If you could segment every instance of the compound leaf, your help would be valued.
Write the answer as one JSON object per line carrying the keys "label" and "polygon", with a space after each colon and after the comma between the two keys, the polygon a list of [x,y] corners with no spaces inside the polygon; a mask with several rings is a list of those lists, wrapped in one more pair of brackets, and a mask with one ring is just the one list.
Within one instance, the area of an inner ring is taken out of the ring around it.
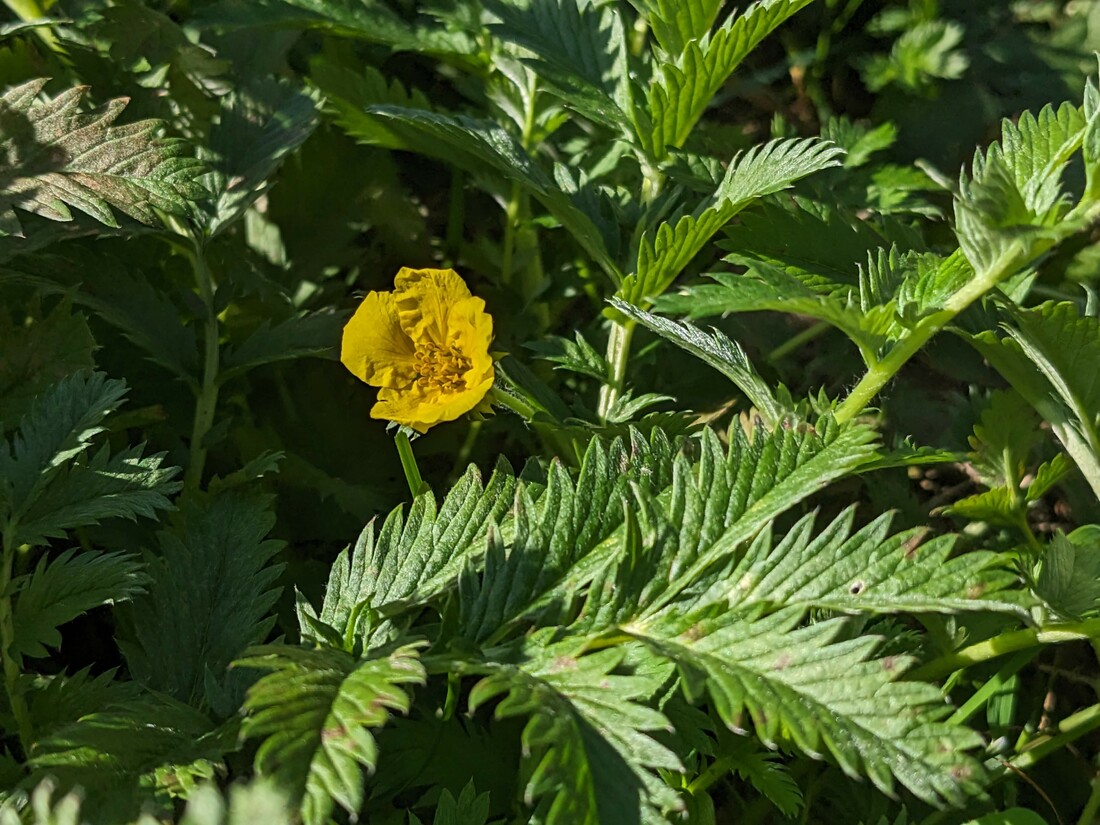
{"label": "compound leaf", "polygon": [[79,86],[56,97],[40,96],[47,80],[38,79],[8,89],[0,98],[0,120],[4,161],[0,166],[0,234],[22,234],[15,207],[55,221],[72,221],[70,206],[113,228],[118,226],[113,209],[149,225],[160,225],[157,210],[184,217],[192,213],[192,201],[209,195],[199,181],[205,170],[201,162],[186,155],[186,146],[182,140],[157,138],[158,122],[146,120],[121,126],[113,125],[128,101],[118,98],[85,115],[78,110],[88,88]]}
{"label": "compound leaf", "polygon": [[270,564],[282,543],[265,539],[274,522],[267,498],[230,491],[197,500],[183,501],[174,528],[159,533],[160,556],[150,560],[148,571],[152,580],[147,595],[133,601],[128,633],[120,643],[134,677],[148,687],[195,704],[210,692],[209,680],[222,681],[229,664],[249,646],[263,641],[276,619],[269,615],[281,589],[275,584],[282,566]]}
{"label": "compound leaf", "polygon": [[254,760],[260,774],[273,777],[299,801],[304,825],[320,825],[328,821],[335,802],[352,814],[359,810],[363,797],[362,769],[374,770],[378,751],[370,729],[384,726],[392,711],[407,712],[411,700],[403,685],[424,683],[425,673],[417,655],[417,642],[374,654],[360,661],[337,649],[271,645],[252,649],[237,665],[269,672],[249,689],[241,733],[248,738],[262,738]]}
{"label": "compound leaf", "polygon": [[80,552],[70,549],[51,559],[43,555],[32,572],[15,579],[14,620],[15,639],[12,649],[14,653],[34,657],[49,656],[46,646],[59,649],[62,640],[58,628],[89,610],[100,605],[124,601],[141,592],[148,579],[143,573],[143,566],[137,558],[126,553]]}

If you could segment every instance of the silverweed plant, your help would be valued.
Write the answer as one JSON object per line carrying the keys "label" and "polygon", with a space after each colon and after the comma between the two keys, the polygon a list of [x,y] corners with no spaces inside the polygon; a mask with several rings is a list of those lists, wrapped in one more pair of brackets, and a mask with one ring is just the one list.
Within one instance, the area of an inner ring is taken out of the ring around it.
{"label": "silverweed plant", "polygon": [[1096,822],[1100,816],[1100,191],[1100,6],[1078,0],[985,4],[937,0],[559,0],[5,0],[0,45],[0,823],[582,825],[813,823],[1025,825]]}

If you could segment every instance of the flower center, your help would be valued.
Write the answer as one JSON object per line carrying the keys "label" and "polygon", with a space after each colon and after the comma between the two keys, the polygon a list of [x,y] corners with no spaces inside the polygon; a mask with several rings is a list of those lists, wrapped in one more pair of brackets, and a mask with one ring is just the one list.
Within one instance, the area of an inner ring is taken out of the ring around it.
{"label": "flower center", "polygon": [[455,392],[465,390],[467,386],[462,375],[471,368],[471,361],[454,345],[443,347],[433,342],[417,343],[414,358],[418,386],[445,392]]}

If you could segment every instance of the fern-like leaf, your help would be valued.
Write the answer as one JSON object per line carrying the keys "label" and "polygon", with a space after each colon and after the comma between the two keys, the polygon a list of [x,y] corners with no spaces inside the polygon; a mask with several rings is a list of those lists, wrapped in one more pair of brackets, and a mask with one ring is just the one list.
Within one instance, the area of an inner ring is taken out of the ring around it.
{"label": "fern-like leaf", "polygon": [[985,332],[969,339],[983,355],[1048,422],[1095,492],[1100,497],[1100,379],[1095,368],[1100,352],[1100,319],[1081,315],[1075,304],[1066,302],[1046,304],[1031,310],[1010,308],[1011,322],[1005,325],[1008,336],[1000,339],[994,332]]}
{"label": "fern-like leaf", "polygon": [[982,743],[976,732],[941,721],[949,711],[938,688],[923,683],[895,681],[910,663],[902,657],[870,658],[879,641],[873,637],[844,638],[845,620],[830,620],[798,628],[805,611],[795,607],[758,620],[732,610],[714,618],[668,613],[660,620],[629,628],[631,634],[680,667],[686,691],[699,698],[705,690],[720,720],[735,729],[751,729],[766,743],[787,743],[814,757],[828,753],[849,776],[866,775],[882,792],[893,794],[895,780],[932,805],[961,805],[980,791],[983,774],[981,764],[965,753]]}
{"label": "fern-like leaf", "polygon": [[814,139],[772,141],[735,157],[711,199],[693,213],[682,217],[675,223],[662,223],[652,235],[646,233],[640,240],[635,273],[625,279],[618,294],[631,303],[640,304],[663,293],[717,231],[754,201],[787,188],[800,179],[821,170],[839,165],[843,150],[831,143]]}
{"label": "fern-like leaf", "polygon": [[417,497],[405,518],[399,508],[391,513],[379,529],[372,523],[364,530],[352,552],[343,551],[334,562],[320,616],[316,616],[307,604],[298,604],[303,634],[315,639],[318,620],[342,638],[354,638],[365,648],[389,639],[394,631],[392,624],[377,617],[379,610],[412,597],[419,602],[432,597],[454,582],[470,555],[483,552],[487,524],[500,520],[512,503],[515,480],[510,468],[502,460],[486,485],[475,467],[470,468],[448,494],[438,509],[431,493]]}
{"label": "fern-like leaf", "polygon": [[226,677],[226,667],[249,646],[263,641],[275,620],[270,611],[280,591],[275,584],[282,566],[270,564],[282,543],[264,539],[275,521],[266,498],[228,492],[200,501],[183,502],[176,526],[159,534],[160,553],[147,569],[152,579],[147,595],[133,601],[128,629],[120,643],[134,677],[147,686],[169,694],[182,701],[220,705],[216,688]]}
{"label": "fern-like leaf", "polygon": [[711,35],[700,40],[686,43],[674,62],[663,63],[649,90],[648,105],[652,125],[648,130],[644,121],[639,126],[639,138],[654,157],[664,158],[670,148],[681,148],[712,99],[732,73],[766,36],[791,16],[809,4],[813,0],[759,0],[746,8],[742,13],[733,15]]}
{"label": "fern-like leaf", "polygon": [[245,706],[248,715],[241,726],[244,737],[263,739],[256,753],[256,767],[261,774],[275,777],[300,805],[304,825],[321,825],[328,821],[335,802],[350,813],[357,813],[363,798],[362,769],[374,769],[378,750],[369,729],[383,726],[392,711],[407,712],[411,700],[403,685],[424,683],[425,674],[417,656],[418,644],[412,643],[386,651],[376,651],[360,662],[340,650],[277,645],[255,648],[236,664],[269,672],[250,688]]}
{"label": "fern-like leaf", "polygon": [[135,557],[122,553],[104,553],[88,551],[77,554],[75,550],[68,550],[52,559],[43,556],[33,572],[17,578],[14,583],[16,594],[14,608],[14,653],[35,657],[48,656],[47,645],[56,649],[61,646],[60,626],[93,608],[108,603],[124,601],[141,592],[148,579],[142,572],[142,565]]}
{"label": "fern-like leaf", "polygon": [[192,212],[192,201],[209,195],[198,180],[205,171],[200,161],[187,156],[183,141],[157,138],[158,124],[150,119],[121,126],[113,124],[128,102],[119,98],[88,114],[80,114],[79,106],[88,89],[82,87],[71,89],[54,98],[39,97],[47,81],[33,80],[8,89],[0,98],[0,122],[4,136],[0,144],[3,160],[0,166],[0,234],[21,234],[15,207],[58,221],[72,220],[71,206],[108,226],[118,227],[112,208],[151,226],[160,224],[156,210],[186,216]]}
{"label": "fern-like leaf", "polygon": [[663,683],[668,671],[629,676],[613,673],[625,658],[623,649],[611,649],[580,657],[569,642],[545,647],[532,640],[516,651],[518,662],[498,661],[483,666],[491,673],[473,687],[469,699],[471,711],[501,696],[494,713],[497,718],[529,716],[521,738],[531,764],[524,793],[527,803],[535,806],[537,819],[551,825],[613,825],[638,822],[641,811],[678,807],[679,800],[652,772],[655,768],[683,771],[676,754],[647,734],[670,725],[664,715],[642,703]]}
{"label": "fern-like leaf", "polygon": [[627,52],[622,18],[612,6],[601,7],[579,0],[493,0],[486,5],[502,22],[490,28],[496,35],[524,47],[536,56],[529,61],[540,78],[555,90],[568,105],[597,122],[620,131],[627,131],[631,92],[627,67]]}

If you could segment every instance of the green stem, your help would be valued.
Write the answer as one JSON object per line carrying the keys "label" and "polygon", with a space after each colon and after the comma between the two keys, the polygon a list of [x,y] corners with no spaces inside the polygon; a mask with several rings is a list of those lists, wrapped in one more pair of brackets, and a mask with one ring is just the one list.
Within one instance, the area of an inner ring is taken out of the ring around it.
{"label": "green stem", "polygon": [[1078,825],[1094,825],[1098,820],[1098,814],[1100,814],[1100,774],[1096,774],[1091,783],[1091,792],[1078,820]]}
{"label": "green stem", "polygon": [[207,453],[204,441],[213,425],[217,405],[219,388],[218,381],[220,350],[220,328],[216,310],[213,278],[207,263],[201,243],[197,241],[191,253],[195,278],[206,313],[204,324],[204,360],[203,379],[197,398],[190,447],[190,459],[185,478],[185,487],[190,490],[196,490],[201,486]]}
{"label": "green stem", "polygon": [[1100,638],[1100,619],[1089,619],[1078,622],[1067,623],[1007,632],[933,660],[907,674],[906,679],[924,681],[934,681],[944,677],[957,670],[997,658],[1007,654],[1037,646]]}
{"label": "green stem", "polygon": [[504,234],[502,242],[501,263],[501,279],[503,284],[507,286],[511,284],[515,243],[516,228],[520,212],[520,203],[521,189],[519,183],[513,183],[510,192],[510,196],[506,208]]}
{"label": "green stem", "polygon": [[727,756],[718,758],[708,766],[706,770],[688,785],[688,791],[693,795],[706,791],[717,781],[729,775],[735,762],[734,758]]}
{"label": "green stem", "polygon": [[428,491],[428,486],[422,479],[408,435],[404,431],[399,429],[395,437],[395,442],[403,469],[410,491],[414,497]]}
{"label": "green stem", "polygon": [[871,401],[910,359],[937,333],[961,312],[1020,267],[1022,249],[1018,243],[1010,245],[990,267],[975,277],[950,297],[941,310],[921,320],[906,337],[900,340],[881,361],[869,367],[868,371],[836,411],[836,421],[843,424],[861,414]]}
{"label": "green stem", "polygon": [[772,350],[766,357],[766,362],[774,364],[805,344],[819,337],[830,329],[831,325],[824,321],[820,321],[803,330],[790,338]]}
{"label": "green stem", "polygon": [[629,361],[631,342],[636,325],[632,318],[614,321],[610,330],[606,354],[609,370],[608,380],[601,388],[597,412],[601,421],[605,421],[612,408],[623,392],[627,368]]}
{"label": "green stem", "polygon": [[[608,378],[601,388],[597,409],[597,414],[601,421],[605,421],[609,412],[623,392],[627,368],[629,361],[631,342],[636,322],[629,318],[613,319],[606,350],[606,360],[609,366]],[[664,184],[664,176],[646,156],[639,159],[643,175],[640,203],[645,207],[658,197]]]}
{"label": "green stem", "polygon": [[1084,709],[1062,720],[1057,726],[1058,732],[1051,736],[1034,740],[1028,749],[1018,754],[1007,763],[1018,770],[1025,770],[1032,767],[1045,757],[1061,749],[1066,745],[1100,727],[1100,703]]}
{"label": "green stem", "polygon": [[29,750],[33,740],[33,734],[28,705],[19,685],[21,670],[20,663],[13,657],[12,650],[15,640],[14,622],[10,587],[12,578],[15,556],[14,539],[14,524],[9,524],[3,535],[2,558],[0,558],[0,657],[3,661],[4,682],[13,717],[15,718],[20,745],[24,756],[29,755]]}
{"label": "green stem", "polygon": [[524,400],[503,390],[495,385],[490,391],[489,395],[491,403],[507,408],[529,422],[532,421],[538,411]]}

